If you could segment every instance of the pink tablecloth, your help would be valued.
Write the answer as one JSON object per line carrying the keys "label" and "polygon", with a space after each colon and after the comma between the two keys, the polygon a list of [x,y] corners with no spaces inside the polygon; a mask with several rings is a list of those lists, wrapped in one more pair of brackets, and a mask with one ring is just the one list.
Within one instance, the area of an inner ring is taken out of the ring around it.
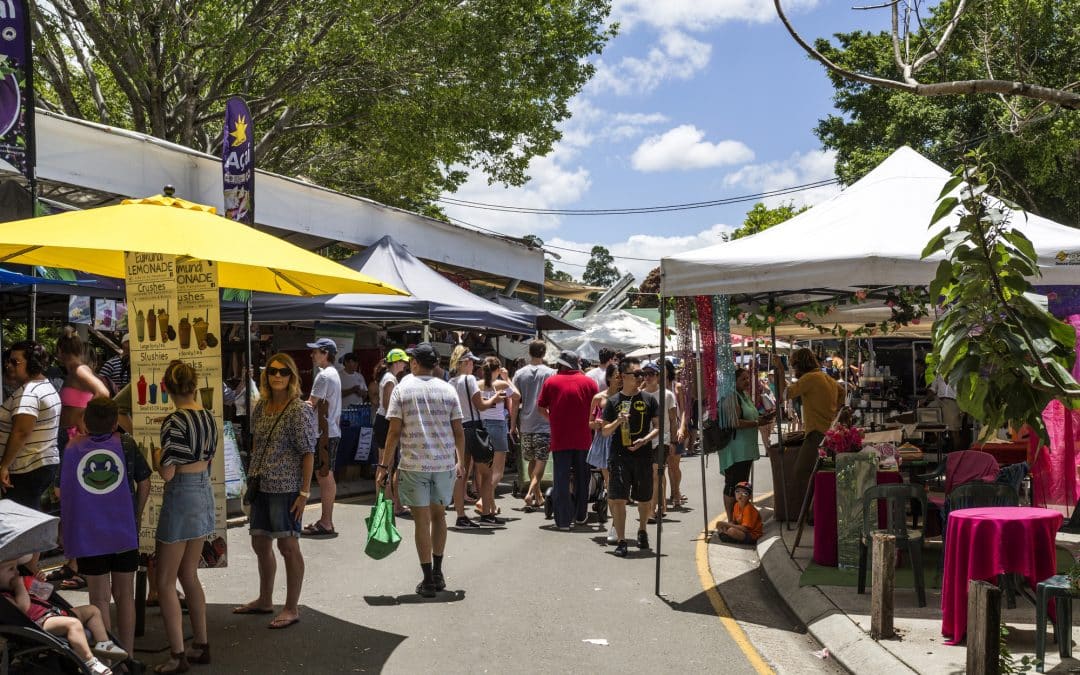
{"label": "pink tablecloth", "polygon": [[[838,562],[837,504],[836,493],[836,471],[818,471],[815,477],[813,506],[814,528],[812,560],[818,565],[836,567]],[[901,483],[903,479],[898,471],[877,471],[876,484]],[[878,527],[885,527],[885,504],[879,503]]]}
{"label": "pink tablecloth", "polygon": [[955,645],[965,640],[967,624],[968,582],[972,580],[995,581],[1001,573],[1017,573],[1023,575],[1033,590],[1039,582],[1054,575],[1056,571],[1055,537],[1063,519],[1062,513],[1048,509],[1025,507],[984,507],[952,511],[948,517],[942,591],[942,633],[948,640],[946,644]]}

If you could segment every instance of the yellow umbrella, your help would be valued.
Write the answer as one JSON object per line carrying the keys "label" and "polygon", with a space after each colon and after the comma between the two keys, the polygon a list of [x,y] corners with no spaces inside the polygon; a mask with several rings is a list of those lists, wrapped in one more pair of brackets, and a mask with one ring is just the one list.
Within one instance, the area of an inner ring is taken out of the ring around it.
{"label": "yellow umbrella", "polygon": [[70,212],[0,224],[0,262],[70,268],[104,276],[124,278],[124,251],[148,252],[215,261],[219,266],[219,283],[225,287],[292,295],[314,295],[348,293],[409,295],[403,291],[246,225],[216,215],[216,208],[158,194],[149,198],[123,201],[120,205]]}

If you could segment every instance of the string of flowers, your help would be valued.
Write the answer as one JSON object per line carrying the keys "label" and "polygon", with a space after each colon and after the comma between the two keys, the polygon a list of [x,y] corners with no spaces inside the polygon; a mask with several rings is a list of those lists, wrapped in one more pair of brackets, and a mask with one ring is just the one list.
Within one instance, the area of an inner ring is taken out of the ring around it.
{"label": "string of flowers", "polygon": [[826,431],[822,445],[819,449],[819,456],[823,458],[832,458],[839,453],[859,452],[862,448],[863,440],[862,433],[858,427],[838,425]]}
{"label": "string of flowers", "polygon": [[851,330],[835,323],[831,326],[819,322],[819,317],[826,317],[836,312],[839,307],[865,304],[873,293],[865,289],[856,290],[848,296],[826,301],[814,302],[791,308],[763,305],[753,308],[744,308],[733,314],[733,319],[757,332],[767,332],[772,326],[794,323],[823,335],[831,335],[841,337],[853,337],[885,335],[899,331],[904,326],[920,324],[922,319],[930,315],[930,299],[924,287],[896,287],[888,290],[883,297],[884,303],[891,311],[891,316],[881,322]]}

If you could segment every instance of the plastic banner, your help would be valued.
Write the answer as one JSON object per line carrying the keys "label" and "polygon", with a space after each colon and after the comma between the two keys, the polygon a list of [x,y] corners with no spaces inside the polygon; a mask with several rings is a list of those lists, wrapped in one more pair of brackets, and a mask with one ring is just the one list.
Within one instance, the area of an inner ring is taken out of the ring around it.
{"label": "plastic banner", "polygon": [[222,159],[225,217],[232,220],[245,223],[250,225],[254,223],[254,148],[252,140],[254,129],[249,109],[242,98],[235,96],[227,100],[226,105]]}
{"label": "plastic banner", "polygon": [[33,76],[29,8],[26,0],[0,0],[0,158],[29,180],[33,177],[35,170],[33,98]]}

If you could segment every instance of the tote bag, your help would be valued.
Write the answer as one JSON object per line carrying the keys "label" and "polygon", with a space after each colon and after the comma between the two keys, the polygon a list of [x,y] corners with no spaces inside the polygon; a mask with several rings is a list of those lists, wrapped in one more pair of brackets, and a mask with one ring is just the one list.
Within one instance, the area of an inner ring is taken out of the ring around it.
{"label": "tote bag", "polygon": [[364,552],[373,559],[381,559],[387,557],[397,549],[401,541],[401,537],[396,527],[392,501],[386,498],[382,489],[377,492],[376,502],[365,521],[367,528],[367,538]]}

